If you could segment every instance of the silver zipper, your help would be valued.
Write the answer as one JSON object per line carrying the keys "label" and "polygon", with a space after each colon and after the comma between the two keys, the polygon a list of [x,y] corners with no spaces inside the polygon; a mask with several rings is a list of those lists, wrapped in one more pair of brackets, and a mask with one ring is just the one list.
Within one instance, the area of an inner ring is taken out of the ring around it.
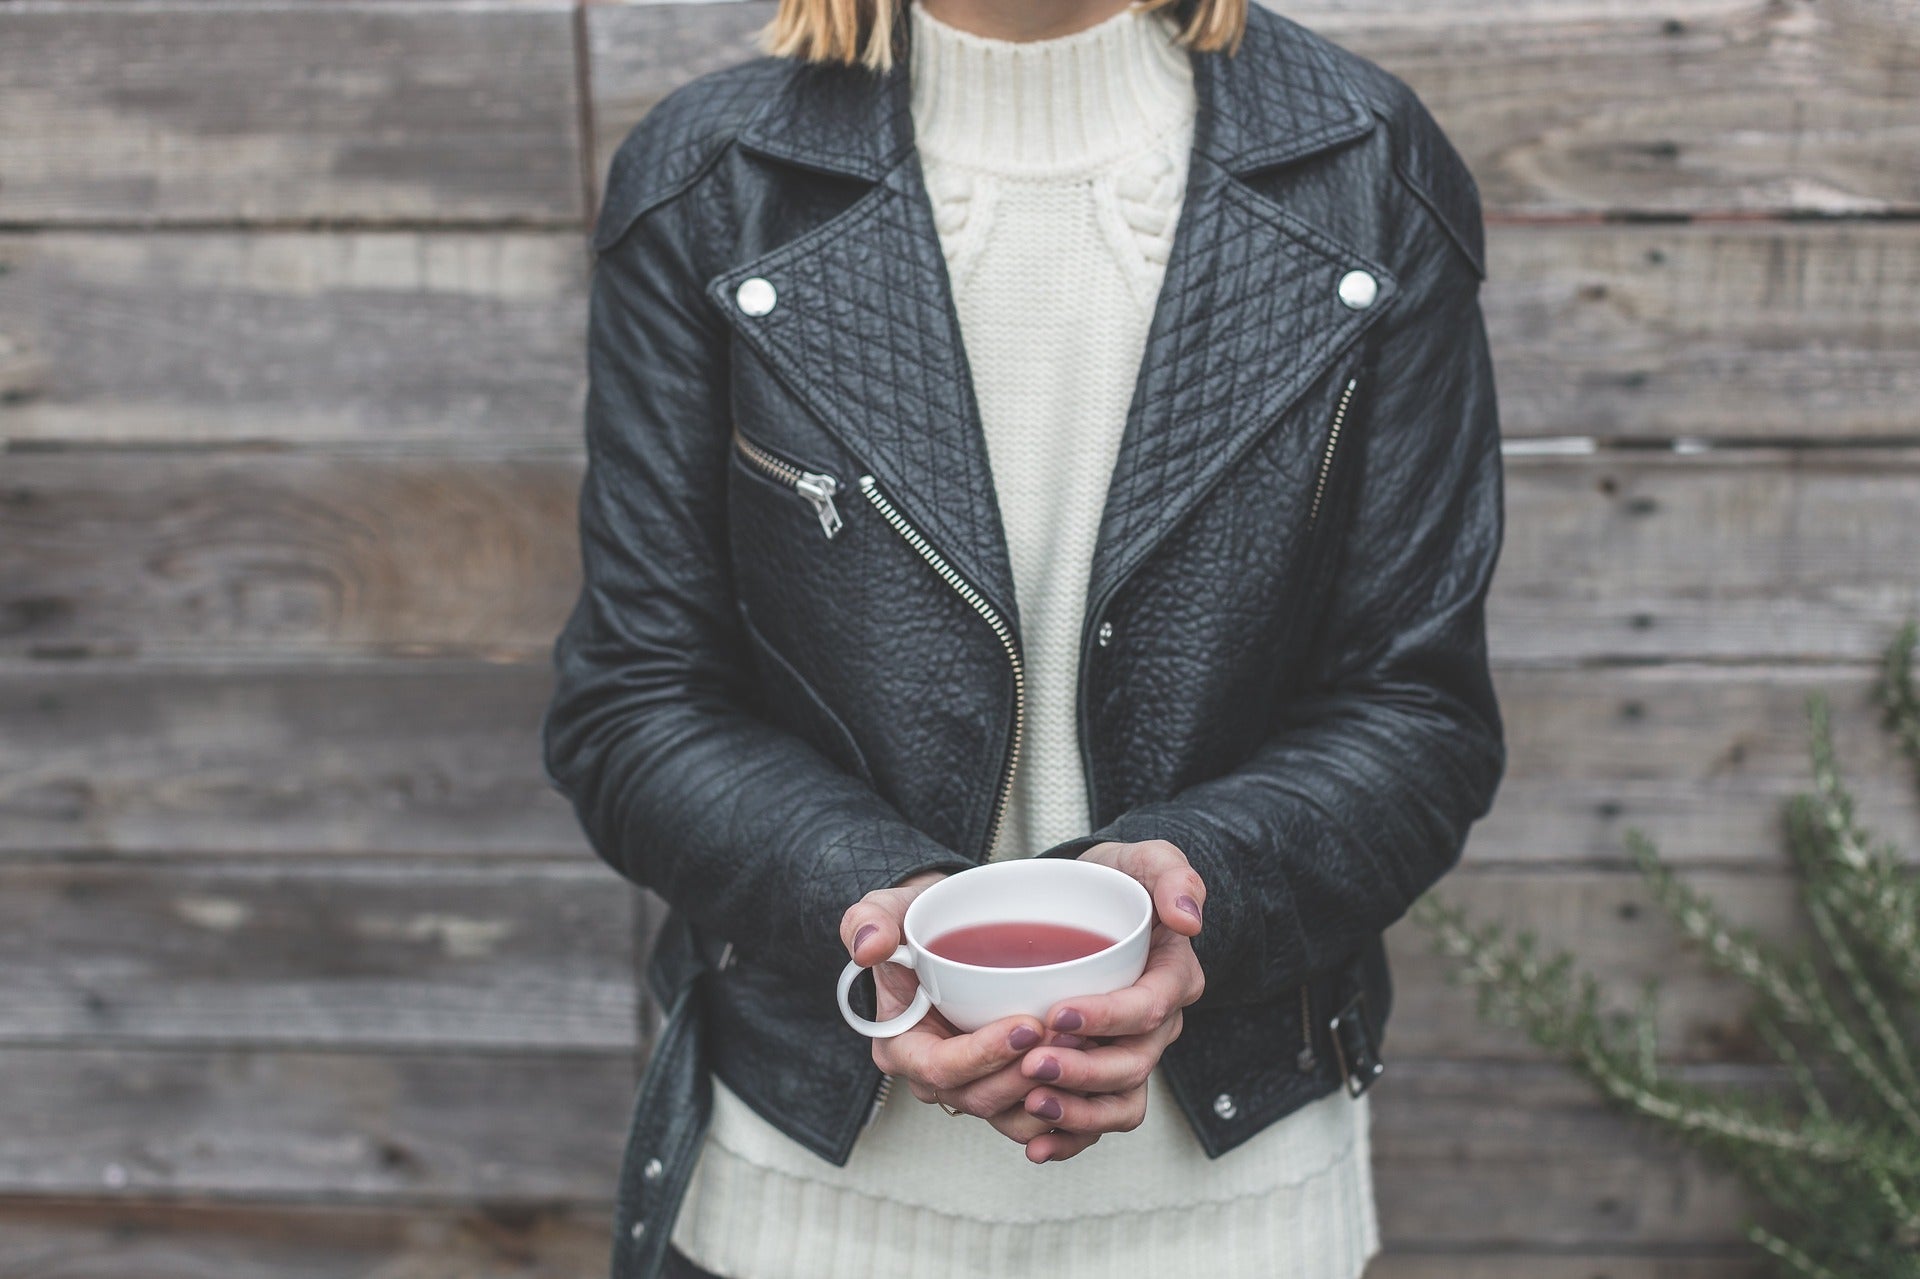
{"label": "silver zipper", "polygon": [[842,520],[833,500],[839,489],[838,481],[830,474],[810,472],[792,464],[747,440],[735,424],[733,431],[733,442],[742,456],[775,481],[787,485],[812,505],[827,537],[832,538],[842,528]]}
{"label": "silver zipper", "polygon": [[1326,446],[1322,457],[1309,513],[1308,528],[1312,529],[1316,525],[1319,511],[1347,410],[1358,380],[1355,376],[1349,379],[1340,397]]}
{"label": "silver zipper", "polygon": [[1302,1037],[1302,1046],[1296,1058],[1296,1067],[1302,1074],[1312,1071],[1316,1063],[1316,1059],[1312,1044],[1312,1025],[1308,983],[1303,982],[1298,986]]}
{"label": "silver zipper", "polygon": [[985,846],[985,856],[990,857],[1007,805],[1022,744],[1025,701],[1023,660],[1010,627],[979,591],[963,579],[933,547],[904,518],[889,500],[879,492],[873,475],[863,474],[858,481],[861,490],[882,515],[994,630],[1008,655],[1014,680],[1015,709],[1011,744],[1003,771]]}
{"label": "silver zipper", "polygon": [[[1022,744],[1025,706],[1023,661],[1012,632],[996,609],[943,558],[878,489],[874,476],[865,473],[858,478],[859,488],[885,519],[962,598],[990,624],[1007,653],[1014,679],[1015,707],[1012,737],[985,844],[985,857],[990,857],[1008,802]],[[870,1126],[886,1102],[891,1089],[891,1076],[883,1074],[876,1087],[865,1123]]]}

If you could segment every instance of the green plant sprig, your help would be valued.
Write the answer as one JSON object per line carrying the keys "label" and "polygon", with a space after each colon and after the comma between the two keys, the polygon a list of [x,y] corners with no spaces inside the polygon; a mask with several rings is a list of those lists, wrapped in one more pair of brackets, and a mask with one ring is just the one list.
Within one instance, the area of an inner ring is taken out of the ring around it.
{"label": "green plant sprig", "polygon": [[[1753,993],[1751,1023],[1787,1088],[1702,1083],[1661,1067],[1658,1038],[1658,981],[1649,980],[1628,1012],[1603,1008],[1600,983],[1565,950],[1543,955],[1533,932],[1471,923],[1464,911],[1428,894],[1411,912],[1431,931],[1434,947],[1454,962],[1448,979],[1473,988],[1482,1017],[1523,1029],[1531,1040],[1584,1074],[1606,1098],[1700,1149],[1778,1213],[1778,1222],[1746,1222],[1746,1236],[1783,1274],[1805,1279],[1920,1279],[1920,927],[1920,882],[1893,847],[1864,828],[1837,766],[1826,699],[1816,694],[1807,700],[1813,787],[1785,804],[1782,828],[1814,945],[1784,948],[1732,923],[1713,900],[1677,875],[1641,830],[1624,833],[1629,857],[1662,911],[1713,967],[1733,975]],[[1874,692],[1882,723],[1920,776],[1920,692],[1916,692],[1914,653],[1920,628],[1908,622],[1884,654]]]}

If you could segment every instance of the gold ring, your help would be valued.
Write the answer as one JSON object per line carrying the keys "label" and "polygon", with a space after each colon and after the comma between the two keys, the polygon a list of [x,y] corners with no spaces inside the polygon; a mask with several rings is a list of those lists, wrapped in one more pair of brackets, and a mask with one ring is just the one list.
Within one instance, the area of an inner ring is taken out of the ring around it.
{"label": "gold ring", "polygon": [[936,1104],[950,1116],[958,1116],[964,1112],[950,1106],[942,1100],[936,1097]]}

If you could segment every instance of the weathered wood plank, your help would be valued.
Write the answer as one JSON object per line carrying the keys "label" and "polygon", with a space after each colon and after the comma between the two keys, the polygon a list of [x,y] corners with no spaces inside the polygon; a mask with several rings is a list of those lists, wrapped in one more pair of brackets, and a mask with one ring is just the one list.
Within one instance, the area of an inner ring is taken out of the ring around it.
{"label": "weathered wood plank", "polygon": [[611,1224],[610,1210],[514,1204],[443,1210],[426,1207],[210,1203],[100,1199],[22,1198],[0,1202],[0,1274],[44,1279],[270,1279],[274,1276],[327,1279],[459,1277],[463,1279],[572,1279],[606,1270]]}
{"label": "weathered wood plank", "polygon": [[30,454],[9,460],[0,508],[0,645],[42,652],[72,644],[87,649],[160,651],[183,646],[245,652],[286,647],[447,649],[528,657],[549,646],[578,586],[574,512],[580,469],[577,459],[468,460],[455,457],[274,456],[222,453]]}
{"label": "weathered wood plank", "polygon": [[1499,389],[1503,433],[1510,437],[1587,435],[1636,438],[1920,438],[1920,227],[1912,223],[1749,223],[1681,225],[1494,227],[1488,233],[1489,278],[1483,296]]}
{"label": "weathered wood plank", "polygon": [[1437,8],[1393,0],[1356,7],[1337,0],[1285,5],[1286,13],[1403,77],[1418,91],[1464,153],[1492,213],[1525,214],[1628,210],[1690,213],[1747,210],[1843,213],[1910,211],[1920,207],[1920,169],[1906,161],[1920,144],[1920,14],[1897,0],[1793,0],[1775,5],[1747,0],[1673,0],[1656,7],[1579,0]]}
{"label": "weathered wood plank", "polygon": [[1811,787],[1806,698],[1817,693],[1829,699],[1839,764],[1858,797],[1862,820],[1896,838],[1920,830],[1920,800],[1911,771],[1878,727],[1869,668],[1812,666],[1763,668],[1671,665],[1621,669],[1545,670],[1503,668],[1495,672],[1509,747],[1508,769],[1492,812],[1473,830],[1465,857],[1472,863],[1627,863],[1623,832],[1639,826],[1676,862],[1723,867],[1788,865],[1779,823],[1782,800]]}
{"label": "weathered wood plank", "polygon": [[587,853],[575,864],[504,864],[475,868],[408,861],[363,862],[272,860],[195,863],[19,862],[0,865],[0,1041],[207,1046],[231,1043],[370,1048],[469,1047],[496,1050],[629,1049],[639,1034],[632,948],[634,900],[604,864]]}
{"label": "weathered wood plank", "polygon": [[529,1054],[142,1051],[114,1048],[5,1048],[0,1057],[0,1194],[90,1195],[103,1187],[142,1196],[163,1193],[273,1199],[293,1196],[465,1206],[477,1201],[558,1203],[597,1207],[611,1197],[637,1074],[629,1052]]}
{"label": "weathered wood plank", "polygon": [[340,667],[235,665],[181,668],[154,665],[31,663],[0,668],[0,849],[8,852],[225,853],[371,852],[471,856],[554,853],[573,858],[584,850],[571,812],[542,776],[537,730],[551,678],[544,667],[399,661]]}
{"label": "weathered wood plank", "polygon": [[1490,607],[1491,647],[1501,660],[1555,662],[1587,657],[1659,660],[1678,656],[1729,659],[1768,655],[1804,659],[1871,656],[1883,648],[1897,625],[1920,609],[1920,450],[1724,450],[1690,456],[1613,453],[1582,459],[1534,457],[1508,459],[1508,530]]}
{"label": "weathered wood plank", "polygon": [[[618,1049],[641,1036],[634,963],[649,947],[656,897],[622,891],[611,870],[584,853],[578,864],[498,865],[477,869],[411,861],[372,863],[288,859],[201,863],[19,861],[0,868],[0,1043],[328,1046],[350,1048]],[[1552,946],[1571,946],[1623,1006],[1648,976],[1662,979],[1662,1055],[1683,1060],[1765,1059],[1744,1029],[1745,988],[1714,973],[1678,935],[1629,871],[1496,871],[1470,864],[1444,882],[1439,893],[1482,919],[1534,930]],[[1390,1057],[1540,1058],[1519,1031],[1481,1022],[1469,991],[1452,985],[1426,930],[1407,920],[1388,932],[1396,986]],[[1734,919],[1784,941],[1802,937],[1790,878],[1775,871],[1689,872]]]}
{"label": "weathered wood plank", "polygon": [[585,375],[582,341],[588,256],[579,233],[372,232],[246,234],[180,231],[157,234],[61,233],[0,237],[0,438],[36,442],[491,444],[526,449],[579,447]]}
{"label": "weathered wood plank", "polygon": [[[245,234],[182,231],[162,234],[48,234],[0,238],[0,437],[38,443],[306,443],[407,448],[446,444],[534,451],[579,447],[588,256],[577,233],[374,232]],[[1507,436],[1920,438],[1920,307],[1920,225],[1891,223],[1492,227],[1485,301]]]}
{"label": "weathered wood plank", "polygon": [[1601,1103],[1591,1086],[1562,1066],[1402,1063],[1398,1077],[1385,1076],[1373,1089],[1372,1153],[1383,1238],[1390,1249],[1421,1252],[1441,1244],[1471,1252],[1509,1248],[1616,1249],[1685,1245],[1728,1247],[1740,1243],[1743,1213],[1753,1209],[1735,1180],[1717,1171],[1662,1131]]}
{"label": "weathered wood plank", "polygon": [[[0,498],[0,653],[452,652],[526,659],[544,657],[573,600],[578,570],[573,512],[580,466],[576,456],[519,458],[68,452],[10,457]],[[1510,456],[1507,471],[1508,531],[1490,605],[1492,651],[1505,663],[1566,663],[1589,659],[1860,659],[1875,656],[1901,621],[1920,609],[1920,449],[1750,450],[1687,454],[1614,451],[1588,456]]]}
{"label": "weathered wood plank", "polygon": [[0,116],[16,124],[0,135],[0,220],[17,223],[179,223],[326,219],[578,223],[583,201],[572,6],[559,0],[447,5],[237,5],[174,0],[159,5],[79,4],[9,5],[0,11]]}
{"label": "weathered wood plank", "polygon": [[[99,662],[0,664],[0,853],[209,853],[584,854],[572,813],[541,775],[537,731],[551,681],[545,665],[392,661],[328,667],[253,662],[205,665]],[[1474,831],[1466,857],[1475,864],[1626,863],[1622,831],[1641,826],[1678,862],[1700,865],[1786,865],[1776,826],[1781,799],[1808,786],[1803,698],[1824,690],[1833,700],[1838,750],[1867,820],[1892,836],[1920,829],[1920,796],[1874,724],[1866,667],[1758,667],[1682,666],[1585,670],[1501,669],[1497,676],[1510,745],[1509,769],[1492,813]]]}
{"label": "weathered wood plank", "polygon": [[[1284,13],[1408,80],[1446,128],[1472,168],[1492,216],[1628,211],[1692,213],[1745,210],[1846,213],[1920,210],[1920,169],[1904,161],[1920,144],[1920,16],[1894,0],[1801,0],[1773,5],[1746,0],[1675,0],[1656,9],[1584,0],[1439,8],[1392,0],[1355,6],[1335,0],[1281,6]],[[759,0],[751,4],[596,6],[588,8],[598,174],[623,133],[669,88],[699,71],[753,54],[749,35],[775,8]]]}
{"label": "weathered wood plank", "polygon": [[[160,1194],[270,1201],[295,1196],[458,1207],[476,1201],[599,1208],[611,1193],[631,1099],[632,1063],[620,1056],[224,1053],[3,1049],[0,1062],[9,1082],[0,1099],[0,1193],[75,1196],[110,1188],[141,1198]],[[1458,1068],[1405,1062],[1375,1090],[1373,1146],[1384,1233],[1396,1247],[1422,1252],[1440,1244],[1485,1249],[1548,1243],[1564,1248],[1734,1243],[1740,1203],[1734,1188],[1662,1139],[1603,1107],[1580,1081],[1557,1067],[1475,1065]]]}

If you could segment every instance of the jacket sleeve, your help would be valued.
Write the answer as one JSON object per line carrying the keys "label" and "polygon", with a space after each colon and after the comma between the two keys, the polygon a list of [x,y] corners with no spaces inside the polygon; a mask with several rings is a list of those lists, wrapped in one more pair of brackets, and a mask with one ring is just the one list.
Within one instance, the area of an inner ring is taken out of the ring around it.
{"label": "jacket sleeve", "polygon": [[847,956],[837,932],[843,911],[861,896],[928,868],[959,869],[970,863],[909,823],[863,781],[844,772],[802,738],[751,714],[753,673],[734,601],[726,533],[729,329],[707,299],[689,250],[698,222],[685,193],[637,217],[595,260],[589,292],[585,421],[586,467],[577,507],[583,582],[552,651],[555,683],[541,729],[545,774],[573,806],[592,849],[626,879],[653,890],[699,928],[826,990]]}
{"label": "jacket sleeve", "polygon": [[1207,886],[1203,927],[1194,944],[1207,981],[1200,1007],[1273,999],[1313,973],[1348,961],[1459,861],[1469,826],[1488,810],[1506,765],[1504,734],[1488,667],[1483,607],[1503,533],[1502,469],[1496,400],[1476,264],[1430,222],[1431,235],[1401,275],[1404,292],[1394,316],[1383,317],[1359,457],[1349,458],[1347,521],[1308,693],[1284,707],[1277,730],[1238,768],[1121,815],[1104,828],[1047,849],[1042,855],[1075,856],[1096,842],[1166,839],[1182,849]]}

